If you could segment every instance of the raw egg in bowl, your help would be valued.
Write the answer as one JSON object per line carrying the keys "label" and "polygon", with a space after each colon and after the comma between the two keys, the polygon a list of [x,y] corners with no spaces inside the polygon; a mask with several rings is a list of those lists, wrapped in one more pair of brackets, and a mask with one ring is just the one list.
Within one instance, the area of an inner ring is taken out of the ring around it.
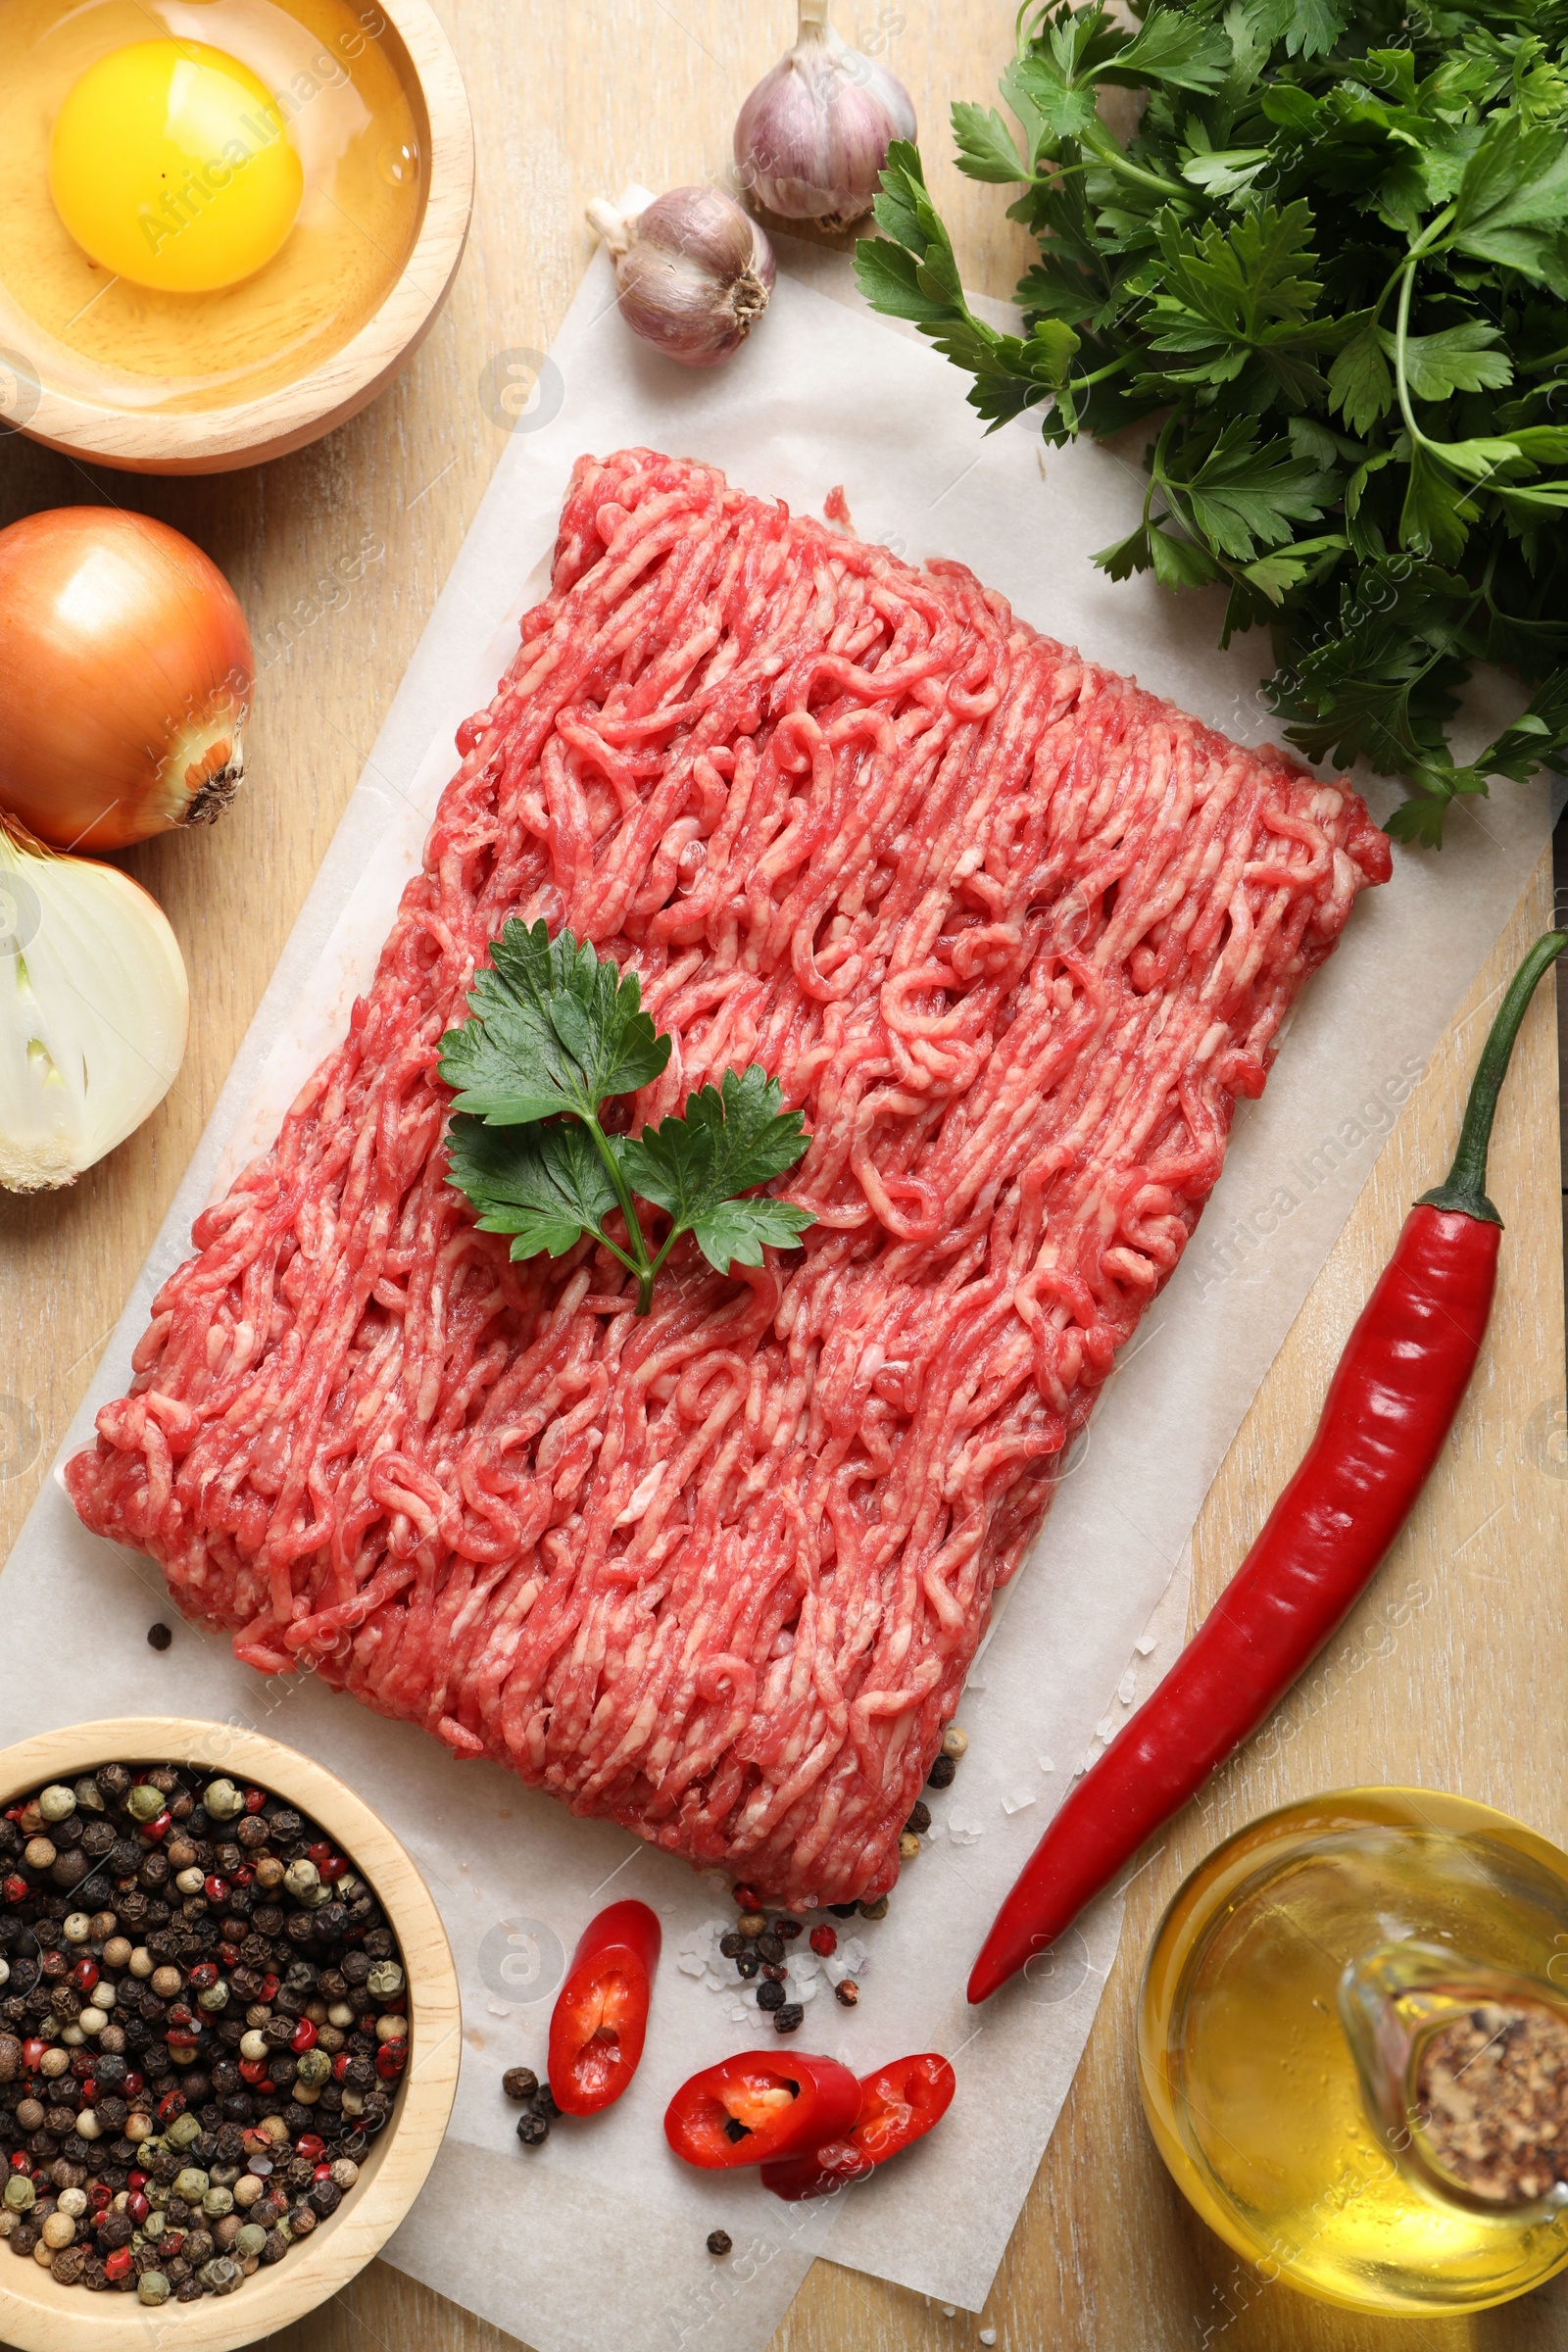
{"label": "raw egg in bowl", "polygon": [[217,470],[299,447],[366,404],[416,346],[441,306],[462,253],[472,197],[472,134],[461,74],[427,0],[0,0],[0,418],[55,446],[135,469]]}

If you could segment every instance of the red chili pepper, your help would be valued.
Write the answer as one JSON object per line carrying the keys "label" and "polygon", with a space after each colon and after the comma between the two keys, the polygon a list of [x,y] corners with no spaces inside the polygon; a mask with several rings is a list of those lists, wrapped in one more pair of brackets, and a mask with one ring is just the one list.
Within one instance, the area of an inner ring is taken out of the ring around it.
{"label": "red chili pepper", "polygon": [[1081,1910],[1258,1726],[1338,1627],[1376,1572],[1422,1490],[1457,1412],[1483,1343],[1494,1294],[1501,1220],[1485,1192],[1487,1154],[1495,1105],[1520,1024],[1539,980],[1568,942],[1551,932],[1531,948],[1502,1001],[1476,1071],[1448,1180],[1415,1204],[1341,1358],[1307,1452],[1232,1582],[1170,1672],[1067,1797],[998,1915],[969,1979],[968,1999],[979,2003],[1064,1932]]}
{"label": "red chili pepper", "polygon": [[552,2014],[548,2050],[548,2073],[552,2095],[563,2112],[575,2115],[593,2114],[614,2102],[628,2086],[641,2060],[662,1936],[659,1918],[645,1903],[629,1900],[612,1905],[591,1921],[580,1939]]}
{"label": "red chili pepper", "polygon": [[860,2110],[861,2087],[849,2069],[832,2059],[794,2052],[750,2051],[739,2054],[690,2078],[673,2096],[664,2119],[665,2136],[676,2155],[701,2170],[730,2169],[808,2152],[848,2133]]}
{"label": "red chili pepper", "polygon": [[904,2057],[862,2079],[860,2106],[855,2126],[846,2137],[831,2139],[813,2151],[763,2166],[762,2183],[788,2202],[827,2193],[861,2178],[931,2131],[950,2107],[956,2086],[952,2064],[940,2054],[926,2053]]}

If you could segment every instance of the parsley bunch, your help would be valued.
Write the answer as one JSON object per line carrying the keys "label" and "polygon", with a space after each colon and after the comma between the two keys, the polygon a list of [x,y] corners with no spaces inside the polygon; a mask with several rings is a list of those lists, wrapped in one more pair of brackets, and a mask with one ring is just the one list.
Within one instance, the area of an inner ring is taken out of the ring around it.
{"label": "parsley bunch", "polygon": [[[1027,332],[1004,336],[971,315],[913,146],[893,148],[875,212],[887,238],[858,245],[857,273],[873,306],[916,324],[976,380],[968,398],[992,426],[1038,406],[1049,444],[1151,420],[1142,524],[1095,560],[1115,578],[1150,568],[1167,588],[1226,583],[1225,634],[1269,623],[1278,665],[1267,689],[1292,740],[1312,759],[1365,760],[1410,788],[1389,831],[1437,846],[1453,797],[1486,792],[1489,775],[1524,780],[1568,744],[1568,0],[1513,0],[1407,7],[1395,0],[1178,0],[1129,29],[1097,4],[1026,9],[1002,92],[1014,122],[971,103],[953,108],[960,171],[1023,190],[1010,212],[1039,238],[1040,256],[1017,289]],[[1476,661],[1510,667],[1533,691],[1526,710],[1470,764],[1455,762],[1446,727]],[[1096,93],[1108,83],[1148,94],[1136,134],[1123,146],[1101,119]]]}
{"label": "parsley bunch", "polygon": [[[762,1246],[795,1247],[812,1213],[776,1199],[739,1197],[794,1167],[808,1148],[801,1111],[783,1112],[780,1087],[756,1063],[691,1095],[684,1110],[634,1138],[607,1131],[599,1116],[608,1101],[649,1085],[667,1066],[673,1043],[641,1007],[640,983],[565,929],[552,942],[543,920],[530,928],[509,919],[467,1000],[470,1017],[441,1039],[440,1075],[457,1093],[448,1138],[449,1179],[476,1207],[481,1230],[514,1235],[511,1257],[562,1256],[588,1233],[638,1278],[637,1313],[648,1313],[655,1280],[679,1236],[690,1231],[716,1271],[762,1262]],[[633,1196],[663,1209],[672,1221],[662,1247],[651,1253]],[[608,1234],[605,1221],[618,1208],[625,1224],[624,1248]]]}

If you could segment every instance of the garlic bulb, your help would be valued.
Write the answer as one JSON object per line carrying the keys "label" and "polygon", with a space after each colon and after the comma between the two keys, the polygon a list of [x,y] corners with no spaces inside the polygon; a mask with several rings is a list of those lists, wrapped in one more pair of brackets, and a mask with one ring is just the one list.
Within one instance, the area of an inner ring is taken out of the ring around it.
{"label": "garlic bulb", "polygon": [[629,219],[598,199],[588,207],[589,222],[603,238],[614,263],[620,311],[630,329],[683,366],[715,366],[740,345],[766,307],[775,281],[774,258],[766,235],[732,199],[710,186],[671,190]]}
{"label": "garlic bulb", "polygon": [[20,829],[0,823],[0,1187],[26,1193],[70,1184],[138,1127],[167,1094],[182,1060],[188,1021],[188,988],[181,953],[164,913],[146,892],[116,867],[49,852]]}
{"label": "garlic bulb", "polygon": [[782,218],[812,220],[827,230],[845,227],[870,210],[891,141],[916,138],[915,115],[906,89],[885,67],[844,43],[827,23],[827,0],[800,0],[797,43],[752,92],[741,110],[734,132],[735,160],[742,184],[757,203]]}

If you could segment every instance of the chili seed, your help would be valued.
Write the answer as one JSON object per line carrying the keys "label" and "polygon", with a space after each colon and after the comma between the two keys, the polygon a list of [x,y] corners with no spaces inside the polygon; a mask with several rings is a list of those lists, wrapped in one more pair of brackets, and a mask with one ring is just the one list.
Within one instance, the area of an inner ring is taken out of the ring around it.
{"label": "chili seed", "polygon": [[774,2023],[776,2032],[782,2034],[795,2032],[804,2020],[804,2007],[801,2003],[786,2002],[775,2012]]}
{"label": "chili seed", "polygon": [[726,2257],[732,2250],[732,2240],[729,2234],[722,2230],[715,2230],[707,2236],[706,2245],[710,2254],[717,2258]]}

